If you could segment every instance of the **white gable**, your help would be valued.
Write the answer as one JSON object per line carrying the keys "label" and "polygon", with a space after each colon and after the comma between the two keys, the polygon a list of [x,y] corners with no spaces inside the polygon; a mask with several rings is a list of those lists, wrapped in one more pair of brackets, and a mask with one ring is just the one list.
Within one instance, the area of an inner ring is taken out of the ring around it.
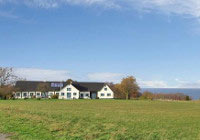
{"label": "white gable", "polygon": [[74,87],[74,86],[70,84],[70,85],[65,86],[64,88],[60,90],[59,99],[78,99],[79,97],[79,90]]}
{"label": "white gable", "polygon": [[98,97],[101,99],[109,99],[114,98],[114,93],[113,92],[108,85],[106,85],[99,91],[98,92]]}

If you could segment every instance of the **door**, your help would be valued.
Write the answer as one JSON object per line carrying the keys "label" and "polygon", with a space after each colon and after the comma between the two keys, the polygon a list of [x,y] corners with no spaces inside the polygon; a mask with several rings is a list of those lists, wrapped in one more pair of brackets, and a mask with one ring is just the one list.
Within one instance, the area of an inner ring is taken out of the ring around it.
{"label": "door", "polygon": [[67,93],[67,98],[70,99],[71,97],[71,93]]}
{"label": "door", "polygon": [[97,98],[97,94],[96,93],[92,93],[91,95],[91,99],[96,99]]}
{"label": "door", "polygon": [[82,93],[81,92],[80,97],[82,99],[84,97]]}

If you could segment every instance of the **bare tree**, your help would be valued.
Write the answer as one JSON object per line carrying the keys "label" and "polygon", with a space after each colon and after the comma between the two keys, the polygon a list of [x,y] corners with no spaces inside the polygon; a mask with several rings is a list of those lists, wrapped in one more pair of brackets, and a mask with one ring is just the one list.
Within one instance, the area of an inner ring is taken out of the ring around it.
{"label": "bare tree", "polygon": [[17,76],[14,74],[13,69],[13,68],[4,67],[6,68],[0,67],[0,86],[9,85],[14,85],[17,80],[23,80],[21,79]]}

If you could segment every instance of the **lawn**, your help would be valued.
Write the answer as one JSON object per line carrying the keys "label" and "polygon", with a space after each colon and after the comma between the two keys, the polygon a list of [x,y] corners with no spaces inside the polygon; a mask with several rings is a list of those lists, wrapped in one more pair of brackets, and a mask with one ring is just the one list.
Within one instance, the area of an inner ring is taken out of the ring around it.
{"label": "lawn", "polygon": [[138,139],[140,140],[145,139],[149,140],[164,139],[186,139],[184,140],[200,139],[200,102],[198,101],[181,102],[171,101],[150,101],[132,100],[128,101],[122,100],[71,100],[67,101],[63,100],[8,100],[6,101],[0,100],[0,133],[12,134],[11,139],[19,139],[21,140],[26,139],[49,140],[53,139],[57,140],[84,139],[92,140],[97,139],[109,139],[113,140]]}

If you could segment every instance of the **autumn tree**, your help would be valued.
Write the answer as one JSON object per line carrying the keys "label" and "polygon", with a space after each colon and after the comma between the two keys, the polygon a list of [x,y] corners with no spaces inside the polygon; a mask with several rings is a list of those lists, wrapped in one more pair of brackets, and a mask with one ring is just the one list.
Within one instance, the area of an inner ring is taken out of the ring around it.
{"label": "autumn tree", "polygon": [[71,79],[69,79],[66,81],[67,85],[73,83],[71,82],[75,82]]}
{"label": "autumn tree", "polygon": [[13,92],[17,91],[15,90],[17,89],[13,86],[9,85],[3,85],[5,86],[1,86],[0,89],[0,99],[9,99],[13,97]]}
{"label": "autumn tree", "polygon": [[154,96],[154,94],[148,91],[144,91],[141,97],[139,98],[142,99],[148,99],[153,100]]}
{"label": "autumn tree", "polygon": [[121,83],[119,85],[115,85],[117,86],[117,90],[118,88],[120,92],[121,90],[122,96],[125,96],[125,99],[130,99],[132,96],[133,98],[138,96],[139,92],[139,88],[140,89],[137,83],[135,78],[133,76],[129,76],[127,77],[122,79]]}
{"label": "autumn tree", "polygon": [[109,83],[106,83],[111,89],[114,93],[114,98],[118,99],[122,99],[126,97],[123,97],[122,93],[121,95],[120,87],[119,89],[120,84],[115,84],[111,82],[107,82]]}
{"label": "autumn tree", "polygon": [[113,89],[114,94],[115,98],[121,99],[125,99],[126,98],[125,94],[122,93],[121,88],[121,84],[115,84],[114,88]]}

